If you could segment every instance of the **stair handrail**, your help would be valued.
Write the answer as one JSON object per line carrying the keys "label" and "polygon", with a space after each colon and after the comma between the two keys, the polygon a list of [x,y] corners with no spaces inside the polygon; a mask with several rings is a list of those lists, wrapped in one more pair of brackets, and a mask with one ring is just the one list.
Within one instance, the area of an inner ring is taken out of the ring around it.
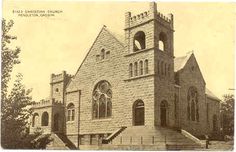
{"label": "stair handrail", "polygon": [[69,148],[70,149],[76,149],[76,147],[67,137],[62,134],[54,133],[54,136],[55,134],[58,138],[58,140],[59,138],[61,142],[62,141],[64,143],[65,147]]}
{"label": "stair handrail", "polygon": [[[52,133],[52,134],[54,137],[53,141],[56,145],[60,145],[61,143],[66,147],[67,147],[65,143],[59,138],[61,137],[57,137],[59,136],[55,133]],[[58,140],[55,140],[56,137]]]}
{"label": "stair handrail", "polygon": [[121,127],[115,131],[110,135],[104,139],[103,138],[102,143],[108,144],[111,140],[121,133],[121,132],[128,127],[125,126],[123,126]]}
{"label": "stair handrail", "polygon": [[185,130],[181,129],[181,133],[186,137],[190,139],[196,143],[202,146],[203,146],[203,143],[196,137],[190,133]]}

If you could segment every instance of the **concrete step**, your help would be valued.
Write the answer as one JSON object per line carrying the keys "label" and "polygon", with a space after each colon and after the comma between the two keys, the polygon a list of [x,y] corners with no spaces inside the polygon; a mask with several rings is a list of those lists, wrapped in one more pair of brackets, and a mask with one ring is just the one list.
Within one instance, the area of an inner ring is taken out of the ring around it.
{"label": "concrete step", "polygon": [[199,146],[198,145],[188,144],[167,144],[166,147],[167,150],[190,150],[199,149]]}
{"label": "concrete step", "polygon": [[168,128],[157,127],[137,126],[130,126],[132,127],[128,127],[111,142],[110,145],[116,146],[120,148],[124,145],[128,146],[135,146],[148,145],[152,146],[159,145],[168,145],[168,148],[172,149],[184,149],[185,146],[188,150],[189,149],[199,148],[200,146],[190,139],[186,137],[179,132],[175,130]]}
{"label": "concrete step", "polygon": [[74,148],[72,144],[71,146],[70,140],[69,142],[65,135],[61,134],[57,134],[53,133],[51,134],[51,138],[53,138],[53,140],[48,146],[47,144],[47,149],[52,150],[64,150],[75,149],[75,146]]}

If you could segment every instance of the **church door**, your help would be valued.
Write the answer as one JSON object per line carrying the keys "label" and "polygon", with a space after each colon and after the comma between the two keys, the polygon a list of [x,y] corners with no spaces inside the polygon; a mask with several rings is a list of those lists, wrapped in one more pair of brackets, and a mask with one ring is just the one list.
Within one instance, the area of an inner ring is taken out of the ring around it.
{"label": "church door", "polygon": [[166,101],[162,101],[161,103],[160,110],[160,114],[161,126],[163,127],[167,126],[167,102]]}
{"label": "church door", "polygon": [[137,126],[144,125],[144,105],[143,101],[139,100],[137,100],[134,104],[133,108],[133,112],[134,114],[133,113],[134,125]]}
{"label": "church door", "polygon": [[59,131],[59,114],[55,114],[54,117],[54,131]]}

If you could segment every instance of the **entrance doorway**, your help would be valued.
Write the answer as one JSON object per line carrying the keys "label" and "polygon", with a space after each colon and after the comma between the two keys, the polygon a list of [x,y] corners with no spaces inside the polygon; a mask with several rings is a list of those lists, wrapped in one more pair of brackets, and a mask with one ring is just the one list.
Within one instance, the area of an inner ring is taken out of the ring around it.
{"label": "entrance doorway", "polygon": [[167,101],[162,101],[160,107],[160,115],[161,125],[162,127],[166,127],[167,125],[167,113],[168,105]]}
{"label": "entrance doorway", "polygon": [[144,109],[145,111],[144,106],[144,102],[142,100],[139,100],[135,101],[135,102],[133,106],[133,122],[134,126],[137,126],[144,125],[145,118],[144,115]]}
{"label": "entrance doorway", "polygon": [[60,124],[59,119],[59,114],[55,114],[54,117],[54,131],[59,131],[59,122]]}

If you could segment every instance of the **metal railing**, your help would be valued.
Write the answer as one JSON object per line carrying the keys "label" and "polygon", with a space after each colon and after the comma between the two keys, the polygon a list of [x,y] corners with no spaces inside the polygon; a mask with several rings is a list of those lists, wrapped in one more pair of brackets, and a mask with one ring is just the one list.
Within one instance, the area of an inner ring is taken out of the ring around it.
{"label": "metal railing", "polygon": [[163,135],[165,136],[120,136],[111,141],[110,145],[111,144],[120,145],[157,145],[161,143],[166,144],[172,143],[173,144],[181,143],[183,144],[194,143],[183,137],[169,136]]}

